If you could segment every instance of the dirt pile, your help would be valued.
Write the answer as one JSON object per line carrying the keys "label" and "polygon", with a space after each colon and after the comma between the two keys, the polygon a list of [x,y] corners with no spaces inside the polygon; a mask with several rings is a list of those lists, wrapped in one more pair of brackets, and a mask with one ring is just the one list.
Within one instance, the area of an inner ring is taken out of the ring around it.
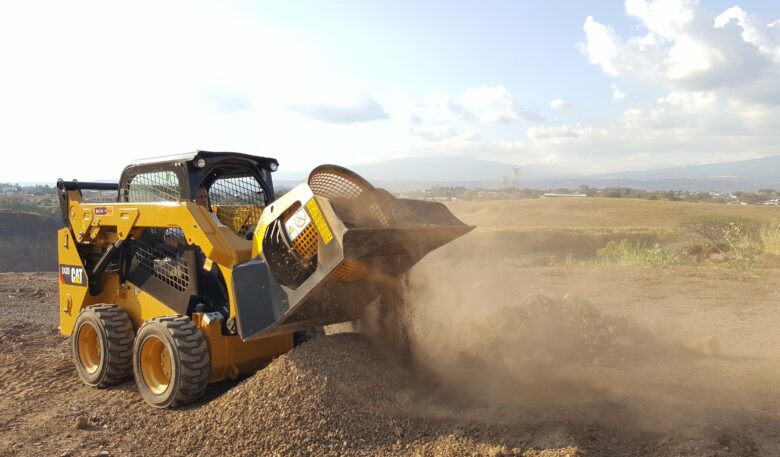
{"label": "dirt pile", "polygon": [[[172,424],[163,431],[165,439],[153,432],[147,437],[150,450],[158,440],[167,441],[165,448],[193,454],[236,455],[507,455],[522,455],[531,445],[533,436],[514,427],[471,423],[456,419],[451,410],[446,417],[435,417],[435,405],[441,410],[441,400],[427,395],[422,397],[413,375],[401,366],[389,364],[365,337],[351,332],[316,339],[281,357],[262,370],[207,404],[186,412],[187,421]],[[577,449],[567,446],[564,436],[556,441],[546,438],[552,446],[561,448],[547,450],[546,455],[576,455]]]}

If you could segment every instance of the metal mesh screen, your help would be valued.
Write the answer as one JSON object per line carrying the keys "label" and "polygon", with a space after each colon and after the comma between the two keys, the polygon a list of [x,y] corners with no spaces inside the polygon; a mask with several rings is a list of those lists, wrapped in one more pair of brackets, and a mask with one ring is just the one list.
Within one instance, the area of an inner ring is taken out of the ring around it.
{"label": "metal mesh screen", "polygon": [[170,171],[160,171],[156,172],[142,173],[134,176],[122,190],[123,194],[123,200],[130,202],[148,202],[175,201],[180,197],[179,183],[176,174]]}
{"label": "metal mesh screen", "polygon": [[[345,168],[333,165],[327,165],[319,167],[313,171],[309,178],[308,183],[314,194],[331,199],[337,198],[352,199],[356,199],[364,193],[373,191],[374,187],[359,175]],[[389,227],[390,223],[387,216],[379,204],[374,202],[371,202],[367,204],[365,209],[369,212],[378,220],[382,227]]]}
{"label": "metal mesh screen", "polygon": [[214,181],[209,189],[209,202],[221,222],[232,229],[235,233],[242,237],[255,227],[267,202],[267,196],[263,188],[253,175],[248,173],[243,176],[232,176],[218,179]]}
{"label": "metal mesh screen", "polygon": [[333,166],[334,167],[320,167],[309,177],[309,185],[315,194],[321,196],[328,198],[355,198],[372,187],[360,177],[348,170]]}
{"label": "metal mesh screen", "polygon": [[142,269],[177,290],[183,292],[188,288],[190,281],[190,272],[188,266],[179,256],[179,246],[185,246],[186,242],[181,230],[177,228],[146,228],[138,239],[133,241],[134,245],[134,259]]}

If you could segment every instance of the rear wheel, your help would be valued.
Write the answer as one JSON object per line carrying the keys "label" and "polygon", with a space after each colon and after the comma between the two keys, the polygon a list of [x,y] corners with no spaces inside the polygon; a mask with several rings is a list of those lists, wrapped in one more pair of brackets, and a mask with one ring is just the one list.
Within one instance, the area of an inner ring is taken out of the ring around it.
{"label": "rear wheel", "polygon": [[207,343],[202,333],[187,316],[168,316],[149,320],[139,330],[133,350],[133,372],[139,391],[144,399],[152,405],[161,408],[182,406],[199,398],[205,390],[210,372],[210,358]]}
{"label": "rear wheel", "polygon": [[125,311],[116,305],[102,304],[83,309],[79,314],[71,337],[73,358],[80,378],[87,385],[98,387],[104,387],[121,382],[129,378],[132,372],[133,327],[129,317]]}

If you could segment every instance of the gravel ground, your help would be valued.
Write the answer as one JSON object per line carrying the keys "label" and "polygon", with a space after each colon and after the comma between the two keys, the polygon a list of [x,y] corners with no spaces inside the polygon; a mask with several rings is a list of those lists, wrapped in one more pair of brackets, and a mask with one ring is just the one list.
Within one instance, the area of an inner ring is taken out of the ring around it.
{"label": "gravel ground", "polygon": [[[739,423],[682,427],[662,432],[650,431],[623,421],[621,404],[593,404],[589,415],[576,408],[555,408],[544,415],[512,405],[502,408],[473,394],[452,388],[433,372],[413,368],[384,353],[377,340],[355,333],[338,333],[314,339],[272,362],[264,369],[239,381],[211,384],[203,401],[176,411],[156,410],[143,403],[132,382],[101,390],[85,387],[78,379],[70,357],[68,341],[56,332],[56,277],[52,274],[0,274],[0,454],[25,456],[176,455],[404,455],[459,456],[464,455],[581,456],[738,456],[771,455],[780,438],[765,431],[766,424]],[[585,322],[593,341],[605,346],[612,339],[629,339],[632,345],[641,345],[645,335],[628,329],[611,336],[600,333],[602,323],[616,324],[584,308],[566,323],[565,331],[575,332],[572,322]],[[542,306],[520,314],[523,319],[533,319],[540,309],[560,313],[559,301],[537,300]],[[482,370],[469,376],[488,382],[497,374]],[[579,344],[577,338],[564,340],[561,347]],[[610,357],[620,361],[626,354],[613,352]]]}

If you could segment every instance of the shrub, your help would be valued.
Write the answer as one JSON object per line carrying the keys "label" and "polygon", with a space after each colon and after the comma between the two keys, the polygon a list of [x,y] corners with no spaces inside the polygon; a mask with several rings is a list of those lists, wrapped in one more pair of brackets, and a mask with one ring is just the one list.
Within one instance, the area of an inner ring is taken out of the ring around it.
{"label": "shrub", "polygon": [[674,253],[663,248],[656,244],[652,246],[645,245],[644,243],[633,243],[626,239],[619,241],[611,241],[604,247],[597,251],[597,262],[601,264],[631,266],[663,266],[676,264],[681,261]]}
{"label": "shrub", "polygon": [[694,242],[698,243],[702,252],[718,252],[724,255],[729,265],[739,269],[746,269],[756,265],[765,260],[761,255],[768,254],[780,256],[780,223],[765,223],[754,220],[741,218],[709,217],[688,220],[681,224],[681,228]]}
{"label": "shrub", "polygon": [[744,243],[754,243],[759,242],[762,223],[755,220],[743,218],[715,217],[699,217],[688,219],[680,224],[681,231],[697,242],[704,243],[715,248],[721,252],[729,251],[738,238]]}
{"label": "shrub", "polygon": [[763,247],[763,252],[774,255],[780,256],[780,223],[768,223],[761,227],[760,233],[760,237]]}

